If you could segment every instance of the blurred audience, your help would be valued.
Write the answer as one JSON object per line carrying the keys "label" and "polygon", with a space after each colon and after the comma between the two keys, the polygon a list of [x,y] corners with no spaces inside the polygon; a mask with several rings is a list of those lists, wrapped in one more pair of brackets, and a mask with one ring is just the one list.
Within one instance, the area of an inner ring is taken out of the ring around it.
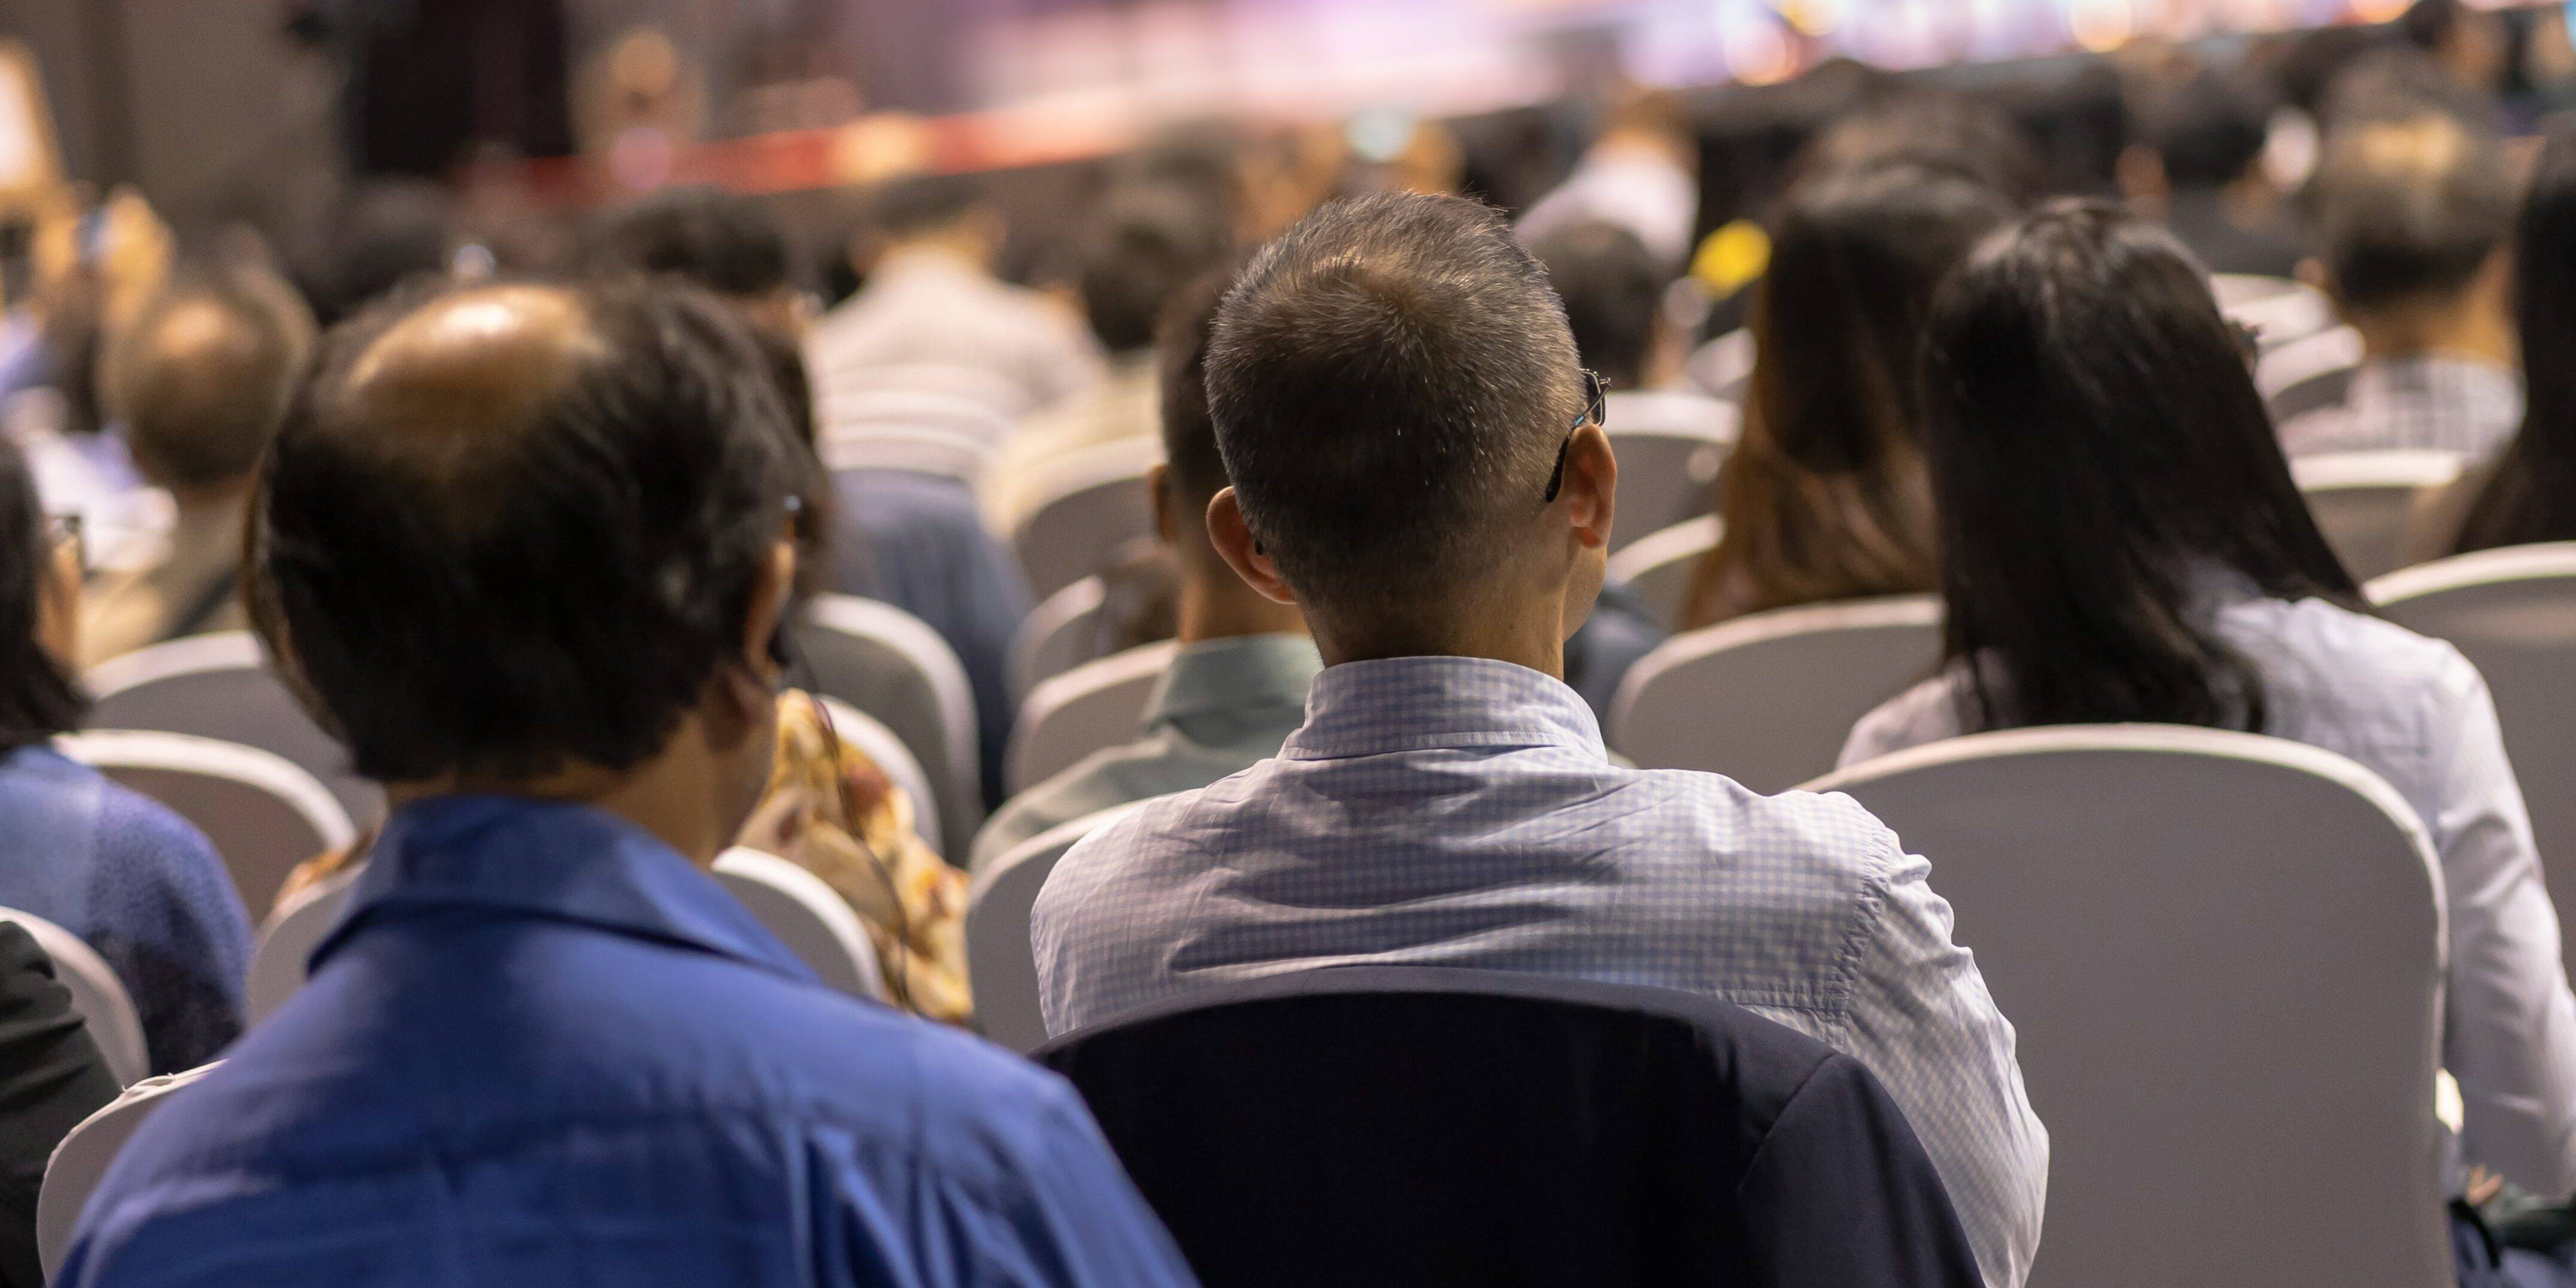
{"label": "blurred audience", "polygon": [[1060,1282],[1187,1284],[1191,1277],[1064,1084],[962,1035],[830,992],[703,870],[739,832],[774,773],[778,629],[793,583],[791,429],[742,324],[714,300],[660,286],[469,288],[375,308],[334,333],[271,454],[253,532],[254,594],[270,645],[394,807],[340,926],[315,953],[311,981],[186,1092],[190,1112],[150,1118],[93,1198],[58,1282],[141,1286],[239,1279],[277,1285],[396,1284],[431,1263],[478,1282],[524,1282],[564,1270],[623,1281],[781,1285],[984,1282],[1039,1265]]}
{"label": "blurred audience", "polygon": [[2512,252],[2514,312],[2527,398],[2520,427],[2507,447],[2492,460],[2470,467],[2457,482],[2419,499],[2409,538],[2408,563],[2509,545],[2576,540],[2576,118],[2560,117],[2550,122],[2519,218]]}
{"label": "blurred audience", "polygon": [[668,188],[607,212],[589,227],[581,256],[593,273],[635,272],[679,277],[723,299],[756,328],[800,338],[809,320],[785,230],[765,203],[710,187]]}
{"label": "blurred audience", "polygon": [[1205,786],[1278,754],[1282,743],[1303,721],[1309,685],[1323,665],[1295,607],[1272,602],[1244,583],[1210,544],[1206,523],[1210,499],[1229,482],[1209,411],[1204,377],[1207,346],[1227,279],[1206,278],[1174,301],[1162,323],[1157,364],[1161,395],[1160,429],[1166,460],[1151,476],[1158,534],[1177,566],[1177,636],[1182,647],[1159,678],[1134,741],[1099,751],[1014,798],[989,820],[975,840],[971,866],[978,872],[1014,847],[1057,825],[1128,802]]}
{"label": "blurred audience", "polygon": [[357,186],[345,202],[328,245],[301,277],[313,313],[322,325],[332,325],[408,282],[446,275],[460,241],[456,201],[444,186],[417,178],[376,178]]}
{"label": "blurred audience", "polygon": [[1606,221],[1634,235],[1660,265],[1676,274],[1689,258],[1696,238],[1700,198],[1696,143],[1667,96],[1636,92],[1612,109],[1599,135],[1564,182],[1534,203],[1518,223],[1518,232],[1534,245],[1573,225]]}
{"label": "blurred audience", "polygon": [[103,406],[122,429],[142,477],[169,493],[175,518],[160,549],[94,586],[85,605],[79,656],[84,667],[163,640],[245,625],[237,590],[243,526],[259,464],[312,348],[313,322],[303,303],[283,281],[262,273],[228,269],[182,277],[109,342],[100,378]]}
{"label": "blurred audience", "polygon": [[2343,126],[2332,133],[2309,195],[2320,256],[2318,275],[2343,321],[2359,332],[2366,355],[2343,406],[2308,413],[2280,426],[2283,447],[2293,456],[2368,450],[2427,449],[2483,455],[2500,448],[2523,414],[2511,312],[2508,244],[2515,212],[2516,184],[2495,141],[2446,114],[2415,112]]}
{"label": "blurred audience", "polygon": [[1934,588],[1932,516],[1922,457],[1922,401],[1917,372],[1932,292],[1954,263],[2012,212],[2004,197],[1971,177],[1906,162],[1874,164],[1807,180],[1787,199],[1753,315],[1757,355],[1740,440],[1719,478],[1717,508],[1725,523],[1721,539],[1695,575],[1685,621],[1701,627],[1759,611],[1871,596],[1924,592]]}
{"label": "blurred audience", "polygon": [[1594,714],[1561,680],[1562,644],[1602,583],[1618,470],[1561,309],[1540,269],[1493,210],[1453,197],[1380,196],[1326,205],[1261,251],[1223,304],[1205,363],[1209,406],[1231,485],[1213,498],[1206,521],[1217,552],[1263,596],[1302,609],[1326,665],[1282,754],[1202,790],[1165,797],[1074,846],[1037,896],[1032,931],[1047,1027],[1060,1034],[1210,985],[1330,964],[1425,964],[1580,975],[1694,990],[1737,1002],[1854,1055],[1882,1078],[1934,1158],[1991,1285],[2020,1285],[2038,1240],[2048,1141],[2024,1094],[2010,1034],[1917,860],[1847,797],[1759,797],[1716,775],[1636,773],[1608,760]]}
{"label": "blurred audience", "polygon": [[[2466,1159],[2552,1200],[2576,1191],[2576,1016],[2528,817],[2483,680],[2452,646],[2418,637],[2372,616],[2296,491],[2234,337],[2193,259],[2165,231],[2105,206],[2070,201],[2049,207],[1990,244],[1943,290],[1931,324],[1928,421],[1941,539],[1947,670],[1863,719],[1843,755],[1848,764],[1970,731],[2040,725],[2144,722],[2255,730],[2340,752],[2380,775],[2420,812],[2444,881],[2450,970],[2443,1064],[2460,1082]],[[2493,1263],[2462,1266],[2464,1284],[2495,1283]]]}
{"label": "blurred audience", "polygon": [[809,340],[808,357],[822,402],[851,394],[903,389],[978,397],[998,416],[1016,417],[1066,398],[1103,378],[1104,357],[1079,320],[1042,295],[1001,281],[993,272],[1007,233],[1002,218],[966,177],[931,176],[897,182],[876,195],[870,227],[884,241],[858,293],[822,317]]}
{"label": "blurred audience", "polygon": [[2125,189],[2138,209],[2156,211],[2211,272],[2287,278],[2294,276],[2305,253],[2298,228],[2288,209],[2288,200],[2264,163],[2272,116],[2270,101],[2240,72],[2206,70],[2167,91],[2145,114],[2145,141],[2121,162]]}
{"label": "blurred audience", "polygon": [[995,533],[1013,533],[1044,503],[1053,468],[1068,454],[1099,444],[1155,435],[1160,398],[1155,339],[1158,318],[1180,291],[1224,262],[1230,248],[1221,209],[1199,192],[1165,184],[1113,190],[1093,210],[1077,251],[1076,280],[1086,323],[1110,360],[1105,380],[1022,420],[977,484],[987,522]]}
{"label": "blurred audience", "polygon": [[88,703],[69,665],[81,618],[78,528],[42,513],[18,452],[0,443],[0,904],[54,921],[87,942],[111,966],[138,1008],[154,1073],[180,1071],[213,1058],[241,1031],[251,928],[243,902],[221,860],[202,833],[167,809],[61,754],[49,740],[79,727]]}

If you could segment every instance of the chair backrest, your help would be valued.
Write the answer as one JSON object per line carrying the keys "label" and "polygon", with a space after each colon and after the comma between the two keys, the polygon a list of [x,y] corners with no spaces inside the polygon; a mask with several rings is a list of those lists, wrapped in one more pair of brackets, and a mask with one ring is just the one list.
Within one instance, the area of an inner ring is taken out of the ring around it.
{"label": "chair backrest", "polygon": [[35,1236],[42,1272],[51,1281],[68,1253],[81,1211],[119,1153],[145,1121],[175,1094],[218,1066],[219,1062],[141,1081],[73,1127],[53,1151],[43,1176],[35,1215]]}
{"label": "chair backrest", "polygon": [[1686,365],[1693,384],[1713,397],[1740,403],[1757,357],[1757,348],[1750,328],[1739,328],[1709,341],[1694,352]]}
{"label": "chair backrest", "polygon": [[1872,709],[1933,672],[1940,660],[1942,607],[1934,596],[1904,596],[1777,610],[1678,635],[1639,660],[1622,684],[1612,706],[1609,744],[1644,768],[1682,768],[1720,773],[1761,794],[1781,792],[1833,768],[1854,724]]}
{"label": "chair backrest", "polygon": [[1115,551],[1130,540],[1153,532],[1153,508],[1146,482],[1147,471],[1162,458],[1160,439],[1149,436],[1131,436],[1072,451],[1048,465],[1043,479],[1034,486],[1035,499],[1012,539],[1013,548],[1027,577],[1032,594],[1042,599],[1078,580],[1099,573]]}
{"label": "chair backrest", "polygon": [[286,759],[252,747],[189,735],[154,731],[98,730],[62,736],[55,743],[66,755],[163,804],[205,833],[219,853],[253,920],[265,917],[283,881],[297,864],[352,842],[356,831],[344,808],[322,783]]}
{"label": "chair backrest", "polygon": [[[842,594],[815,594],[793,629],[800,670],[809,672],[813,690],[872,716],[913,751],[916,761],[928,775],[944,853],[957,860],[983,818],[974,694],[959,659],[933,629],[898,608]],[[790,672],[800,682],[810,677]]]}
{"label": "chair backrest", "polygon": [[20,924],[52,960],[57,979],[66,987],[104,1061],[121,1085],[132,1085],[150,1073],[148,1050],[137,1010],[123,984],[96,951],[69,930],[39,916],[16,909],[0,908],[0,918]]}
{"label": "chair backrest", "polygon": [[1028,694],[1012,733],[1005,766],[1005,789],[1013,795],[1046,779],[1092,753],[1136,738],[1152,692],[1180,646],[1174,641],[1162,641],[1130,649],[1073,668],[1039,683]]}
{"label": "chair backrest", "polygon": [[[2552,901],[2561,909],[2576,910],[2576,542],[2492,549],[2413,567],[2370,582],[2365,591],[2388,619],[2415,632],[2450,642],[2474,664],[2492,691],[2509,759],[2523,788]],[[2575,963],[2576,936],[2562,936]]]}
{"label": "chair backrest", "polygon": [[2467,461],[2460,454],[2430,451],[2374,451],[2309,456],[2292,460],[2292,474],[2329,542],[2354,578],[2367,581],[2399,567],[2416,500],[2425,489],[2443,486],[2458,478]]}
{"label": "chair backrest", "polygon": [[1023,699],[1037,683],[1097,657],[1100,614],[1108,599],[1104,579],[1095,575],[1074,582],[1039,602],[1024,620],[1013,642],[1010,664],[1014,699]]}
{"label": "chair backrest", "polygon": [[258,748],[293,762],[329,788],[351,819],[371,823],[383,813],[382,789],[353,773],[346,750],[307,715],[266,661],[256,637],[247,631],[227,631],[179,639],[114,658],[89,670],[83,679],[95,700],[86,723],[96,729],[152,730],[195,735]]}
{"label": "chair backrest", "polygon": [[312,954],[344,915],[364,863],[354,862],[281,901],[263,925],[253,951],[247,977],[246,998],[249,1021],[255,1024],[275,1011],[304,984]]}
{"label": "chair backrest", "polygon": [[816,695],[830,716],[835,736],[846,747],[870,759],[907,798],[912,805],[914,833],[933,851],[944,853],[937,797],[932,780],[908,746],[881,722],[829,695]]}
{"label": "chair backrest", "polygon": [[1610,545],[1614,554],[1637,538],[1712,512],[1716,478],[1739,433],[1740,415],[1733,405],[1697,394],[1635,393],[1613,395],[1607,432],[1618,462],[1618,523]]}
{"label": "chair backrest", "polygon": [[1227,1284],[1476,1285],[1981,1285],[1976,1265],[1935,1169],[1887,1095],[1856,1061],[1723,1001],[1660,989],[1477,970],[1353,967],[1310,970],[1208,989],[1048,1044],[1038,1058],[1072,1080],[1131,1176],[1205,1282]]}
{"label": "chair backrest", "polygon": [[1679,628],[1688,606],[1689,594],[1701,564],[1718,543],[1723,530],[1720,518],[1708,514],[1641,536],[1608,559],[1607,582],[1625,587],[1638,603],[1669,628]]}
{"label": "chair backrest", "polygon": [[[2434,1105],[2444,942],[2439,876],[2417,815],[2393,789],[2358,765],[2320,749],[2247,734],[2158,726],[2092,726],[1986,733],[1888,756],[1813,784],[1852,795],[1926,860],[2000,1010],[2013,1021],[2030,1098],[2052,1137],[2047,1226],[2030,1283],[2105,1288],[2310,1284],[2450,1285],[2452,1276]],[[2331,1238],[2283,1238],[2283,1230],[2333,1231]]]}
{"label": "chair backrest", "polygon": [[2311,412],[2342,405],[2365,353],[2360,334],[2349,327],[2333,327],[2267,352],[2258,361],[2254,378],[2277,424],[2282,424]]}
{"label": "chair backrest", "polygon": [[2266,353],[2323,331],[2336,324],[2331,302],[2321,291],[2292,279],[2254,275],[2220,274],[2213,276],[2212,288],[2224,312],[2232,319],[2254,330]]}
{"label": "chair backrest", "polygon": [[882,1001],[886,998],[884,979],[874,944],[856,913],[824,880],[786,859],[760,851],[737,847],[717,856],[712,871],[715,878],[830,987],[853,996]]}
{"label": "chair backrest", "polygon": [[1007,851],[976,875],[970,887],[965,927],[968,971],[978,1030],[989,1039],[1020,1053],[1033,1050],[1047,1039],[1031,940],[1031,912],[1036,898],[1058,860],[1083,837],[1124,817],[1144,803],[1135,802],[1061,824]]}

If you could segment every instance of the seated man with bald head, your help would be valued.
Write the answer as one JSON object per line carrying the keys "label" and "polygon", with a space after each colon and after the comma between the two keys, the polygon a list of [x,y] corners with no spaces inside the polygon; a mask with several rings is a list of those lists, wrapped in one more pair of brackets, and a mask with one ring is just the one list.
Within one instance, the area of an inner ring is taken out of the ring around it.
{"label": "seated man with bald head", "polygon": [[312,317],[289,286],[269,274],[225,272],[186,276],[153,301],[108,347],[100,380],[105,409],[122,423],[138,469],[174,501],[174,524],[161,548],[98,583],[85,606],[79,654],[84,667],[163,640],[245,624],[236,592],[244,515],[257,466],[311,351]]}
{"label": "seated man with bald head", "polygon": [[778,622],[793,578],[791,429],[742,324],[711,298],[663,288],[496,286],[382,306],[335,331],[291,407],[263,475],[250,529],[252,615],[311,706],[387,792],[393,811],[305,988],[146,1124],[92,1198],[58,1283],[95,1288],[573,1283],[707,1285],[1187,1284],[1191,1277],[1066,1084],[969,1037],[829,990],[704,870],[742,827],[771,771]]}

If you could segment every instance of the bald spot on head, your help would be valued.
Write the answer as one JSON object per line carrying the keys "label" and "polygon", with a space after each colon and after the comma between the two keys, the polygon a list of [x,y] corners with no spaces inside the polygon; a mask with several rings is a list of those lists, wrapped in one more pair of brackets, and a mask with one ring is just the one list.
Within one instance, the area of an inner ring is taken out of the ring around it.
{"label": "bald spot on head", "polygon": [[110,345],[101,372],[101,392],[112,413],[124,421],[139,462],[159,482],[176,490],[231,485],[251,471],[275,429],[294,380],[301,374],[311,345],[310,320],[284,283],[253,273],[203,273],[186,276],[156,297]]}
{"label": "bald spot on head", "polygon": [[558,288],[510,285],[459,293],[433,302],[377,336],[353,363],[345,388],[349,412],[387,429],[437,432],[462,438],[524,424],[573,379],[583,363],[605,352],[577,298]]}

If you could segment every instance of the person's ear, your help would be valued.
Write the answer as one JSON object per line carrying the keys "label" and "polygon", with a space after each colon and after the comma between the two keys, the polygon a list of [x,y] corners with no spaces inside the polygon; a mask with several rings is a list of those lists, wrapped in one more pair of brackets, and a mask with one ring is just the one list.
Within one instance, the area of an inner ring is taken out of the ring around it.
{"label": "person's ear", "polygon": [[782,537],[771,549],[755,578],[743,628],[742,670],[766,684],[776,684],[781,668],[777,660],[783,642],[776,637],[786,629],[785,611],[795,583],[797,555],[793,537]]}
{"label": "person's ear", "polygon": [[1146,481],[1152,506],[1156,536],[1167,546],[1177,547],[1179,543],[1176,529],[1179,520],[1174,511],[1169,464],[1158,462],[1149,468]]}
{"label": "person's ear", "polygon": [[1296,604],[1295,596],[1278,573],[1272,560],[1251,534],[1232,487],[1226,487],[1214,495],[1207,510],[1206,523],[1212,545],[1229,566],[1250,586],[1264,597],[1280,604]]}
{"label": "person's ear", "polygon": [[1602,427],[1589,423],[1574,433],[1566,445],[1562,482],[1555,506],[1564,516],[1575,540],[1584,547],[1606,547],[1610,540],[1615,516],[1617,469],[1616,457]]}
{"label": "person's ear", "polygon": [[2294,270],[2296,280],[2326,295],[2340,313],[2342,302],[2331,274],[2322,260],[2314,257],[2308,257],[2299,261]]}

